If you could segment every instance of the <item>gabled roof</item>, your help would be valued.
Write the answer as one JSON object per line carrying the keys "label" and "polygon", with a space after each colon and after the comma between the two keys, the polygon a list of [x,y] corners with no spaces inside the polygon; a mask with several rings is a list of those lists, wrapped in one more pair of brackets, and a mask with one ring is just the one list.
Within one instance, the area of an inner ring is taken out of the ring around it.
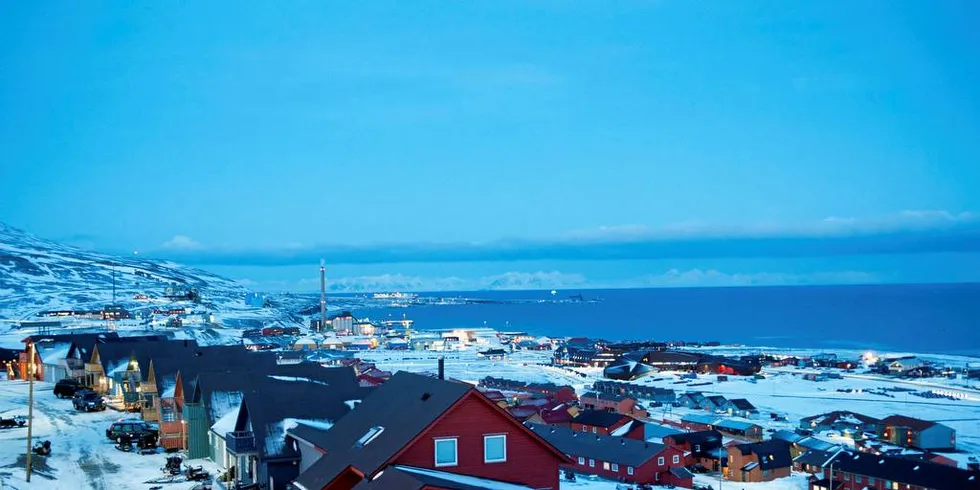
{"label": "gabled roof", "polygon": [[784,441],[771,439],[766,441],[732,446],[743,455],[753,454],[757,455],[760,467],[765,470],[779,468],[790,467],[792,463],[789,444]]}
{"label": "gabled roof", "polygon": [[717,395],[713,395],[715,396],[710,396],[706,397],[707,401],[716,406],[723,406],[727,403],[727,399],[723,396]]}
{"label": "gabled roof", "polygon": [[355,490],[382,489],[417,490],[435,488],[447,490],[531,490],[531,487],[502,482],[495,480],[423,468],[396,465],[385,470],[383,474],[374,480],[365,480],[354,487]]}
{"label": "gabled roof", "polygon": [[261,457],[270,458],[282,455],[285,448],[286,432],[297,425],[299,420],[317,421],[326,424],[333,424],[351,411],[345,401],[357,395],[342,392],[330,386],[306,380],[291,381],[279,380],[270,380],[254,392],[244,394],[235,425],[235,431],[246,431],[250,425]]}
{"label": "gabled roof", "polygon": [[556,447],[560,451],[573,457],[579,456],[631,466],[638,467],[654,458],[668,447],[664,445],[620,437],[599,435],[576,431],[568,428],[542,425],[538,424],[525,424],[534,432]]}
{"label": "gabled roof", "polygon": [[715,427],[730,430],[746,431],[755,428],[762,428],[757,424],[745,421],[730,419],[721,419],[712,424]]}
{"label": "gabled roof", "polygon": [[751,411],[756,410],[756,407],[752,404],[746,399],[730,399],[729,402],[738,410],[742,410]]}
{"label": "gabled roof", "polygon": [[816,422],[817,425],[824,425],[829,426],[839,422],[849,422],[855,420],[864,424],[881,424],[882,420],[864,415],[859,413],[847,411],[834,411],[826,413],[802,418],[800,422],[809,423]]}
{"label": "gabled roof", "polygon": [[[980,477],[977,473],[941,464],[865,453],[842,451],[833,460],[834,469],[845,472],[937,490],[969,490],[980,489]],[[830,466],[830,461],[824,466]]]}
{"label": "gabled roof", "polygon": [[621,422],[632,420],[629,416],[618,413],[594,410],[584,410],[579,413],[577,417],[572,420],[573,423],[599,427],[611,427]]}
{"label": "gabled roof", "polygon": [[702,445],[702,451],[706,451],[713,448],[721,447],[723,440],[721,433],[714,430],[709,430],[705,431],[683,432],[667,436],[679,445],[689,444],[693,448],[694,445]]}
{"label": "gabled roof", "polygon": [[887,426],[900,427],[907,427],[918,431],[922,431],[930,428],[938,424],[935,422],[915,418],[901,415],[892,415],[882,420],[882,423]]}
{"label": "gabled roof", "polygon": [[[388,463],[409,447],[414,440],[451,410],[456,405],[466,398],[475,397],[514,423],[515,427],[524,428],[493,402],[487,399],[471,385],[459,382],[443,380],[423,375],[400,371],[363,400],[357,409],[341,419],[329,430],[317,435],[307,431],[299,435],[325,452],[324,456],[298,477],[296,482],[306,488],[322,488],[350,467],[369,478],[385,468]],[[541,439],[534,437],[543,445],[555,453],[556,457],[565,459],[560,453]]]}

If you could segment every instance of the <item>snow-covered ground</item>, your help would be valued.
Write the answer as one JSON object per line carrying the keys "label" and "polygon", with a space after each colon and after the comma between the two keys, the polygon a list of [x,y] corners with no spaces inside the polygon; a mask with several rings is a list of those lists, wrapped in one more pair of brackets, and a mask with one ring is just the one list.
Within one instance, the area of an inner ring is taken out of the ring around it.
{"label": "snow-covered ground", "polygon": [[[26,428],[0,429],[0,489],[49,489],[56,490],[89,488],[94,489],[145,489],[149,487],[144,481],[161,477],[166,457],[163,453],[143,455],[118,451],[105,436],[105,431],[112,422],[127,415],[111,410],[91,413],[77,412],[73,409],[71,400],[56,398],[52,392],[53,384],[38,382],[35,387],[33,442],[50,440],[52,453],[48,456],[32,456],[33,473],[29,484],[25,480]],[[27,416],[28,383],[0,378],[0,415],[7,419],[16,415]],[[167,490],[186,490],[194,487],[190,482],[166,484]],[[204,467],[214,474],[214,466],[208,461],[194,460],[186,463]]]}

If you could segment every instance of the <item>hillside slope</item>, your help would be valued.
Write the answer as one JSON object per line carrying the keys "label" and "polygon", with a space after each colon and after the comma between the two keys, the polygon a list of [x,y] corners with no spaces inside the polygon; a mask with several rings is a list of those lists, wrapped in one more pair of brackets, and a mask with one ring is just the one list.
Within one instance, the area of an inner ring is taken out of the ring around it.
{"label": "hillside slope", "polygon": [[115,277],[117,303],[126,306],[133,303],[134,294],[146,294],[152,297],[162,295],[167,287],[191,288],[199,291],[205,304],[214,311],[225,311],[243,308],[246,288],[232,281],[200,270],[189,268],[170,262],[141,259],[136,257],[118,257],[80,249],[46,240],[0,223],[0,319],[10,320],[31,317],[42,311],[60,309],[102,308],[112,302],[113,276]]}

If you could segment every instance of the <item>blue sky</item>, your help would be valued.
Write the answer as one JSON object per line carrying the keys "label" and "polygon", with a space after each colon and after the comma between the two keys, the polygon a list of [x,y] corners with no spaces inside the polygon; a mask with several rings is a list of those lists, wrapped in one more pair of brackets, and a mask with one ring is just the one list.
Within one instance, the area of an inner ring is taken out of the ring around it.
{"label": "blue sky", "polygon": [[0,220],[43,236],[101,250],[177,259],[253,281],[257,287],[304,287],[305,263],[323,256],[347,277],[402,278],[431,282],[456,277],[471,285],[512,272],[538,282],[568,275],[589,285],[699,271],[770,282],[980,280],[962,271],[975,261],[980,190],[980,42],[980,6],[970,1],[822,2],[742,1],[576,1],[513,2],[201,2],[173,4],[5,2],[0,10]]}

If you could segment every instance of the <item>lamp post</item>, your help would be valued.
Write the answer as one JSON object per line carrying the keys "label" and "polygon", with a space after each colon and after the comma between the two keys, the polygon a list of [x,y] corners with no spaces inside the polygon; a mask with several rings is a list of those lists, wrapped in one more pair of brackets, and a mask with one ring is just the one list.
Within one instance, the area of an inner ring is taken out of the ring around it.
{"label": "lamp post", "polygon": [[32,439],[33,417],[33,395],[34,391],[35,361],[35,348],[33,340],[29,345],[29,363],[28,367],[29,389],[28,409],[26,458],[26,482],[30,483],[32,468],[32,463],[31,459],[32,453]]}

